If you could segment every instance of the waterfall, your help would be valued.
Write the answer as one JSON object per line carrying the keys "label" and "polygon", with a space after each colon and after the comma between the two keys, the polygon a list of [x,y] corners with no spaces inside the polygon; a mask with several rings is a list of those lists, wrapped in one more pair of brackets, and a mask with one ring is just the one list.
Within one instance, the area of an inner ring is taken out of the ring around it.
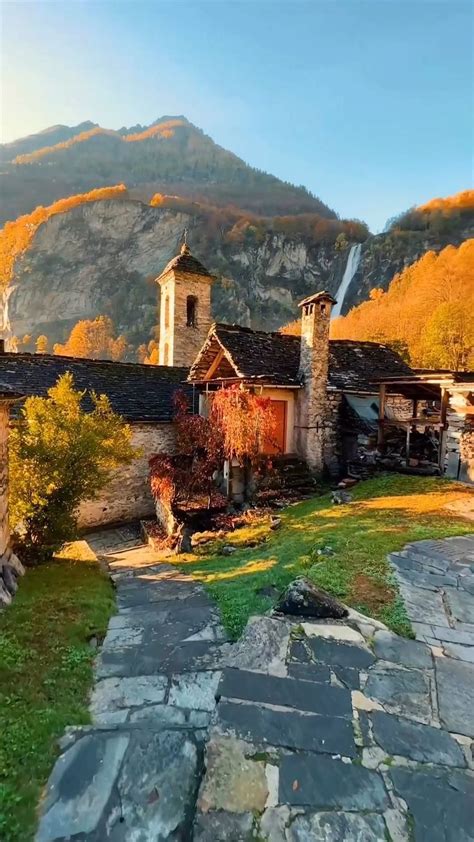
{"label": "waterfall", "polygon": [[348,256],[344,274],[335,296],[337,302],[332,311],[332,318],[340,316],[346,295],[352,280],[358,268],[361,254],[361,244],[360,243],[351,246]]}
{"label": "waterfall", "polygon": [[12,286],[10,285],[0,289],[0,338],[7,340],[11,337],[11,327],[9,317],[9,310],[8,308],[9,298],[13,290]]}

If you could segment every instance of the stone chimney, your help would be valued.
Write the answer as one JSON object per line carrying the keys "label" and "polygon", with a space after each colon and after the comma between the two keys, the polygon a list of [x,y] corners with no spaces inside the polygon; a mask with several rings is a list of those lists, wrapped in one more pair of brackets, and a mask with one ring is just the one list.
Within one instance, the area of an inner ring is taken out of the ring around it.
{"label": "stone chimney", "polygon": [[326,290],[305,298],[299,305],[302,309],[301,320],[301,341],[299,373],[304,387],[299,401],[298,424],[298,450],[312,471],[321,472],[324,466],[323,452],[324,448],[324,432],[327,403],[327,389],[329,358],[329,327],[332,306],[337,302]]}

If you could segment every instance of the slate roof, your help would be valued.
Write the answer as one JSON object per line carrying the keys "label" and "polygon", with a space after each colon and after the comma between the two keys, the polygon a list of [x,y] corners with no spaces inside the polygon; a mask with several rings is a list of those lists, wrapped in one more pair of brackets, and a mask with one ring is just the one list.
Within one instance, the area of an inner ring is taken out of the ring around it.
{"label": "slate roof", "polygon": [[171,259],[157,279],[158,282],[171,270],[185,273],[198,275],[212,279],[213,277],[209,272],[190,252],[189,247],[184,243],[179,254]]}
{"label": "slate roof", "polygon": [[[4,353],[0,355],[0,394],[4,386],[23,396],[45,396],[48,389],[56,383],[59,376],[68,371],[73,375],[76,388],[107,395],[114,411],[130,422],[143,422],[166,423],[171,421],[174,413],[173,396],[178,387],[191,392],[190,386],[183,385],[190,370],[183,367],[168,367],[115,362],[106,360],[95,360],[44,354]],[[84,400],[84,409],[92,409],[92,402],[87,396]]]}
{"label": "slate roof", "polygon": [[[207,341],[190,371],[189,381],[198,381],[203,379],[211,364],[219,347],[223,349],[226,357],[233,367],[238,378],[282,386],[293,386],[298,387],[302,385],[299,375],[300,337],[254,330],[236,325],[215,324],[211,327]],[[379,343],[344,340],[330,340],[329,386],[340,390],[376,392],[378,388],[371,382],[381,376],[412,374],[412,370],[393,350]]]}

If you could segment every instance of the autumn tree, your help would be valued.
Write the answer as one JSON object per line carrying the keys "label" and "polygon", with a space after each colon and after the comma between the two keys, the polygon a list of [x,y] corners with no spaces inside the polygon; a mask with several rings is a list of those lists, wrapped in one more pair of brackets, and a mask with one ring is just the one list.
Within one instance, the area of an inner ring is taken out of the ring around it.
{"label": "autumn tree", "polygon": [[26,400],[18,423],[11,429],[10,444],[10,511],[12,528],[21,547],[21,557],[31,562],[47,560],[63,543],[75,537],[79,504],[84,500],[94,498],[110,479],[115,469],[132,461],[139,454],[131,445],[131,429],[112,410],[107,396],[90,394],[94,409],[86,414],[81,405],[86,392],[75,391],[72,374],[66,372],[49,391],[47,398],[31,397]]}
{"label": "autumn tree", "polygon": [[112,320],[108,317],[101,315],[92,320],[81,320],[74,326],[66,343],[54,345],[54,354],[66,356],[71,356],[95,359],[107,359],[118,360],[123,359],[128,349],[128,343],[123,336],[116,337]]}
{"label": "autumn tree", "polygon": [[49,341],[47,335],[41,335],[37,337],[35,345],[37,355],[38,354],[44,354],[48,353]]}
{"label": "autumn tree", "polygon": [[159,361],[159,342],[153,339],[148,342],[148,345],[142,344],[137,348],[137,358],[139,363],[151,365],[158,365]]}

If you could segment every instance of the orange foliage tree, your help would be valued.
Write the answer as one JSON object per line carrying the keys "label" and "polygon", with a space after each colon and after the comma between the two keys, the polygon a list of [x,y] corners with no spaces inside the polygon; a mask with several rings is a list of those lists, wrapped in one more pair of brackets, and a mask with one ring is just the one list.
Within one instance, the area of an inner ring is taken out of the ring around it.
{"label": "orange foliage tree", "polygon": [[81,320],[74,326],[66,343],[54,345],[54,354],[65,356],[72,356],[84,358],[122,360],[128,349],[127,341],[123,336],[115,337],[114,325],[109,317],[101,315],[92,320]]}
{"label": "orange foliage tree", "polygon": [[465,190],[451,196],[442,198],[435,198],[417,208],[418,211],[429,213],[435,211],[441,211],[448,214],[454,211],[474,211],[474,190]]}
{"label": "orange foliage tree", "polygon": [[417,367],[437,367],[459,370],[474,366],[474,239],[468,239],[458,247],[450,245],[437,254],[430,251],[392,280],[387,292],[377,289],[372,291],[370,300],[351,310],[346,316],[334,319],[331,325],[331,337],[337,339],[370,340],[384,342],[398,349],[406,346],[411,364]]}
{"label": "orange foliage tree", "polygon": [[27,249],[35,234],[38,227],[54,215],[65,212],[78,205],[86,203],[120,197],[127,193],[127,187],[123,184],[93,190],[87,193],[74,195],[57,201],[47,207],[39,206],[32,213],[18,217],[15,221],[7,221],[0,231],[0,289],[8,284],[12,276],[15,260]]}

